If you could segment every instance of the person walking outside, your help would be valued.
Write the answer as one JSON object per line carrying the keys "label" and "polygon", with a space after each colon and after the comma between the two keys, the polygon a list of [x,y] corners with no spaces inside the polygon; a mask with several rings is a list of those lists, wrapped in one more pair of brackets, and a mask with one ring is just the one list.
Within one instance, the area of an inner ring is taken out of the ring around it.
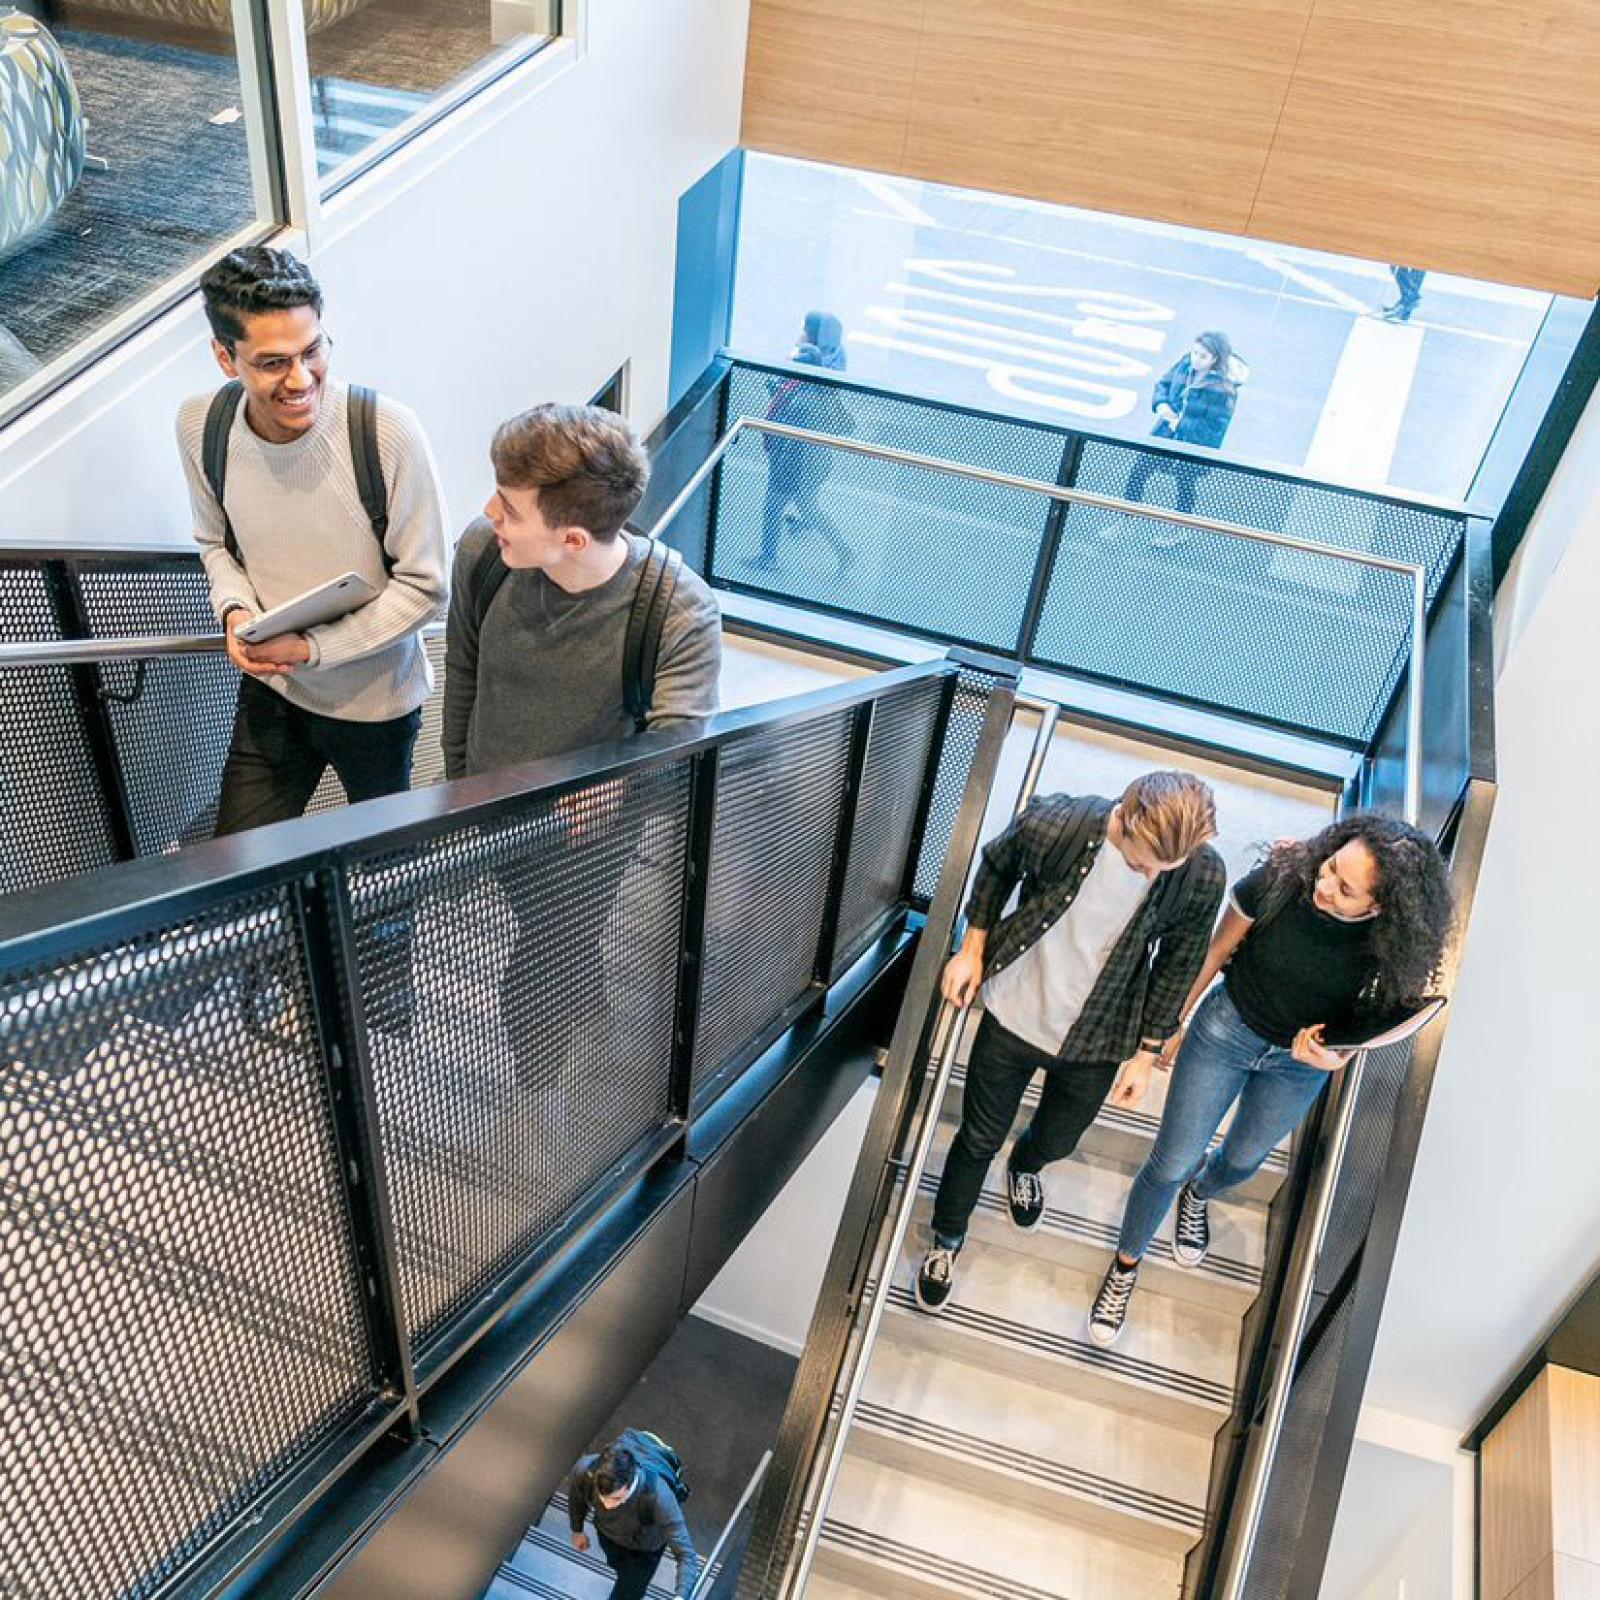
{"label": "person walking outside", "polygon": [[[1227,434],[1248,369],[1224,332],[1209,330],[1197,334],[1188,352],[1168,369],[1155,386],[1150,407],[1157,418],[1151,436],[1220,450]],[[1158,474],[1174,479],[1177,511],[1188,515],[1194,513],[1198,487],[1208,471],[1202,463],[1188,458],[1141,450],[1125,484],[1124,499],[1143,503],[1150,478]],[[1155,523],[1148,542],[1155,548],[1173,548],[1189,538],[1188,530],[1176,525]]]}

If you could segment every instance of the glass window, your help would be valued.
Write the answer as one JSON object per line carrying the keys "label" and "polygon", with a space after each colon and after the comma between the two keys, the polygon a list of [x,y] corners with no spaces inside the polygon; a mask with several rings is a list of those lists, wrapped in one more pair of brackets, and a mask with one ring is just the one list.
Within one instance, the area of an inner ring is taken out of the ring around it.
{"label": "glass window", "polygon": [[[850,378],[965,405],[1131,439],[1154,432],[1316,478],[1461,500],[1482,495],[1496,474],[1479,475],[1492,439],[1496,458],[1520,461],[1582,325],[1584,306],[1540,292],[998,195],[754,154],[746,160],[731,345],[740,355],[843,366]],[[1230,404],[1181,412],[1172,403],[1193,387],[1169,382],[1202,335],[1223,335]]]}
{"label": "glass window", "polygon": [[559,0],[305,0],[315,145],[325,188],[336,187],[385,149],[560,32]]}
{"label": "glass window", "polygon": [[26,11],[0,6],[0,420],[41,392],[123,323],[151,314],[189,285],[204,263],[225,248],[265,234],[276,224],[276,190],[252,52],[236,53],[231,0],[30,0]]}

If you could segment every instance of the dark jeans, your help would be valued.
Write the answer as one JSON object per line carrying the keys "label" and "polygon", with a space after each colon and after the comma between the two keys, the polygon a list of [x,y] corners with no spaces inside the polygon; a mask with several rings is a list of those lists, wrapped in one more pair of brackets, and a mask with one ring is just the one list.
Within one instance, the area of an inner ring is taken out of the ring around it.
{"label": "dark jeans", "polygon": [[774,567],[785,528],[785,513],[792,505],[794,514],[794,531],[799,535],[814,533],[824,538],[841,567],[851,558],[848,542],[820,504],[819,495],[831,467],[819,448],[807,445],[796,446],[787,441],[775,441],[768,454],[768,479],[764,506],[760,565]]}
{"label": "dark jeans", "polygon": [[[1127,478],[1123,498],[1134,503],[1145,503],[1148,484],[1151,477],[1156,474],[1174,479],[1176,508],[1182,514],[1193,514],[1195,510],[1197,489],[1209,469],[1193,461],[1143,453],[1137,459]],[[1162,524],[1149,524],[1155,534],[1163,532]]]}
{"label": "dark jeans", "polygon": [[245,676],[241,680],[233,729],[222,777],[215,834],[219,837],[299,816],[304,811],[329,765],[335,769],[352,803],[400,792],[409,788],[413,751],[421,722],[420,708],[394,720],[368,724],[329,717],[299,709],[259,680]]}
{"label": "dark jeans", "polygon": [[1390,270],[1395,280],[1399,297],[1397,305],[1408,316],[1420,299],[1423,281],[1426,275],[1425,270],[1407,267],[1392,266]]}
{"label": "dark jeans", "polygon": [[609,1600],[644,1600],[653,1577],[663,1557],[665,1546],[653,1552],[634,1550],[618,1545],[597,1529],[597,1536],[606,1561],[617,1575]]}
{"label": "dark jeans", "polygon": [[[370,724],[328,717],[298,708],[260,681],[244,675],[241,680],[232,735],[222,777],[215,836],[220,837],[302,815],[329,765],[338,775],[352,803],[405,791],[410,785],[412,757],[421,722],[421,708],[395,719]],[[408,1034],[414,1015],[412,959],[413,920],[407,911],[359,922],[356,930],[364,967],[363,997],[368,1024],[386,1032]],[[262,972],[240,975],[240,999],[250,1020],[261,1025],[270,1020],[269,980]]]}
{"label": "dark jeans", "polygon": [[934,1206],[932,1227],[941,1242],[951,1245],[963,1239],[990,1164],[1006,1140],[1026,1089],[1036,1070],[1046,1074],[1041,1101],[1030,1123],[1014,1146],[1011,1164],[1021,1172],[1039,1172],[1047,1164],[1070,1155],[1111,1089],[1121,1063],[1062,1061],[1016,1037],[986,1014],[980,1025],[968,1066],[961,1124],[949,1151]]}

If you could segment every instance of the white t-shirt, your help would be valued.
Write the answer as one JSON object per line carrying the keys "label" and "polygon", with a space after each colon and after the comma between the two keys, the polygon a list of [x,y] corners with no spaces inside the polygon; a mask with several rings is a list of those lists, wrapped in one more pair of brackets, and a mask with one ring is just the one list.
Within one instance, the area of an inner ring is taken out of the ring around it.
{"label": "white t-shirt", "polygon": [[1149,891],[1152,881],[1132,869],[1112,842],[1106,839],[1071,905],[1032,946],[983,986],[984,1008],[1009,1032],[1050,1055],[1058,1054],[1078,1019],[1108,957]]}

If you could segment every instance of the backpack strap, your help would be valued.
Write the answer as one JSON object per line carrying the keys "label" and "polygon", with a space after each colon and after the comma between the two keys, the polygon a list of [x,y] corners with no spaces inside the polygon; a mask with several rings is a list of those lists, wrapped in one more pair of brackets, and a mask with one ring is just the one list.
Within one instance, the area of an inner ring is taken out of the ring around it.
{"label": "backpack strap", "polygon": [[224,500],[229,442],[234,421],[243,398],[243,385],[237,378],[220,387],[211,399],[205,419],[202,441],[201,462],[203,474],[223,517],[224,546],[231,559],[242,567],[243,563],[235,534]]}
{"label": "backpack strap", "polygon": [[497,542],[491,539],[474,565],[469,577],[469,595],[472,613],[477,627],[480,631],[495,597],[509,575],[509,570],[500,554]]}
{"label": "backpack strap", "polygon": [[1042,865],[1042,876],[1050,881],[1059,876],[1067,863],[1077,857],[1086,846],[1099,821],[1100,813],[1095,797],[1086,796],[1073,799],[1070,803],[1066,822],[1060,837]]}
{"label": "backpack strap", "polygon": [[683,565],[682,553],[658,540],[650,539],[629,616],[625,641],[623,679],[625,709],[634,722],[636,731],[644,732],[652,701],[662,633]]}
{"label": "backpack strap", "polygon": [[347,418],[351,456],[360,499],[380,548],[386,572],[392,572],[393,562],[385,543],[389,522],[386,487],[383,476],[377,433],[377,395],[366,386],[350,385],[347,392]]}

